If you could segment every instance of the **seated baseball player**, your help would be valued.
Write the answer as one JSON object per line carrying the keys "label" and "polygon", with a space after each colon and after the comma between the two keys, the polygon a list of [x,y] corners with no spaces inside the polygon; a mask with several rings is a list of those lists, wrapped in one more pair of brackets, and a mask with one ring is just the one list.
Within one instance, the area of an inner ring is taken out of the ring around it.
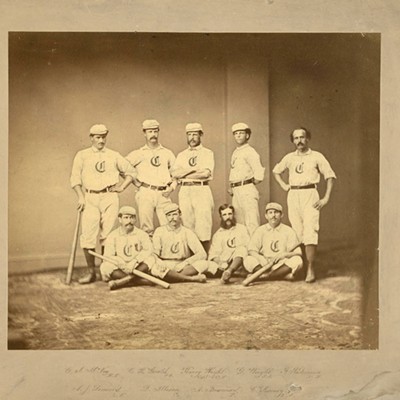
{"label": "seated baseball player", "polygon": [[156,256],[156,264],[151,270],[153,275],[172,283],[175,282],[206,282],[206,277],[203,273],[207,267],[201,261],[206,259],[206,253],[198,238],[194,232],[182,225],[181,218],[181,212],[177,204],[171,203],[164,208],[164,212],[167,219],[167,224],[156,229],[153,236],[153,245]]}
{"label": "seated baseball player", "polygon": [[219,214],[221,219],[220,223],[220,227],[213,236],[208,258],[208,265],[207,272],[215,276],[221,276],[222,283],[227,283],[236,270],[243,265],[243,260],[247,255],[247,248],[250,238],[246,227],[241,224],[237,224],[235,217],[235,211],[233,205],[224,204],[219,207]]}
{"label": "seated baseball player", "polygon": [[301,249],[299,245],[299,241],[296,234],[292,228],[282,223],[283,209],[281,205],[277,203],[267,203],[265,210],[265,216],[267,223],[257,228],[251,238],[247,249],[249,254],[244,260],[244,267],[251,275],[261,268],[271,263],[273,264],[268,271],[262,275],[262,278],[268,280],[278,280],[282,279],[289,280],[293,280],[296,272],[302,267]]}
{"label": "seated baseball player", "polygon": [[154,263],[153,250],[151,241],[147,233],[135,226],[137,215],[136,210],[132,207],[128,206],[124,206],[120,208],[118,216],[119,223],[119,227],[110,233],[105,242],[104,255],[116,262],[117,265],[104,260],[100,266],[100,270],[103,281],[108,282],[110,290],[114,290],[123,287],[130,286],[134,283],[144,282],[131,272],[135,269],[147,273]]}

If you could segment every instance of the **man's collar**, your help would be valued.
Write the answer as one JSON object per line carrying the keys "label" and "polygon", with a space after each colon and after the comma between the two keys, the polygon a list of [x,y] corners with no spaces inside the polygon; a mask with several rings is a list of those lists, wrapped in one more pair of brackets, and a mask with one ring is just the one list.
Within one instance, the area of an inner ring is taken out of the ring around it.
{"label": "man's collar", "polygon": [[274,228],[268,223],[265,225],[267,230],[270,231],[275,230],[280,231],[282,225],[282,221],[278,226]]}
{"label": "man's collar", "polygon": [[104,148],[100,150],[93,146],[91,146],[92,151],[95,153],[105,152],[106,151],[106,147],[102,147]]}
{"label": "man's collar", "polygon": [[141,150],[156,150],[165,148],[160,144],[162,143],[158,143],[158,146],[155,148],[153,148],[149,147],[146,143],[142,148],[141,146]]}
{"label": "man's collar", "polygon": [[171,232],[178,231],[182,228],[182,224],[181,223],[178,227],[174,228],[170,227],[170,225],[168,224],[164,225],[166,226],[167,230]]}
{"label": "man's collar", "polygon": [[311,154],[312,151],[311,148],[307,148],[309,149],[305,152],[304,153],[299,151],[300,150],[295,150],[295,154],[298,155],[307,155]]}
{"label": "man's collar", "polygon": [[191,151],[201,150],[203,147],[204,146],[200,143],[198,146],[192,147],[188,146],[188,150]]}
{"label": "man's collar", "polygon": [[119,228],[119,230],[122,237],[122,235],[125,236],[129,236],[135,234],[136,232],[135,226],[134,226],[132,231],[130,232],[125,232],[122,227],[121,225]]}
{"label": "man's collar", "polygon": [[236,149],[237,150],[241,150],[250,146],[249,143],[246,143],[241,146],[237,146]]}

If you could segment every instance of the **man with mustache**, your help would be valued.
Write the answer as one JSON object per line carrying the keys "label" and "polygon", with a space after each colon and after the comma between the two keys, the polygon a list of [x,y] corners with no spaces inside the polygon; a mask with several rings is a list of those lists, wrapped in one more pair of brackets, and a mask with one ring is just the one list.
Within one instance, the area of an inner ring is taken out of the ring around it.
{"label": "man with mustache", "polygon": [[[118,213],[119,203],[118,193],[123,192],[135,178],[136,173],[129,162],[117,152],[106,148],[108,129],[104,124],[95,124],[90,129],[89,134],[92,146],[77,153],[74,159],[70,180],[71,186],[78,196],[78,209],[82,214],[80,244],[83,250],[89,271],[88,274],[79,279],[79,284],[88,284],[96,281],[95,260],[93,255],[89,254],[89,250],[95,250],[98,234],[101,247],[107,237],[114,228]],[[124,178],[119,184],[120,176]]]}
{"label": "man with mustache", "polygon": [[123,287],[130,286],[135,282],[142,281],[131,272],[136,269],[142,272],[148,273],[155,261],[153,255],[153,249],[151,241],[147,233],[135,226],[137,218],[136,210],[132,207],[128,206],[122,206],[118,212],[119,227],[110,233],[105,243],[104,255],[118,262],[118,266],[106,261],[101,262],[100,269],[103,281],[108,282],[110,290],[114,290]]}
{"label": "man with mustache", "polygon": [[172,176],[177,179],[181,187],[179,193],[179,205],[182,212],[182,219],[184,226],[194,231],[200,240],[205,250],[208,251],[209,243],[211,237],[212,223],[212,217],[214,206],[213,196],[209,186],[209,181],[213,178],[214,164],[214,155],[212,151],[204,147],[201,142],[203,134],[203,126],[199,123],[187,123],[186,128],[187,142],[189,147],[178,154],[172,172]]}
{"label": "man with mustache", "polygon": [[146,143],[143,147],[128,154],[126,158],[137,170],[137,179],[133,182],[138,189],[135,198],[138,207],[140,227],[152,237],[154,230],[153,216],[155,211],[160,225],[167,224],[163,210],[165,206],[171,202],[170,195],[176,187],[177,183],[171,176],[170,171],[175,161],[175,157],[171,150],[167,149],[159,143],[159,137],[160,125],[158,121],[154,120],[145,120],[142,124],[143,131]]}
{"label": "man with mustache", "polygon": [[152,270],[152,274],[169,282],[206,282],[206,277],[203,273],[207,269],[207,265],[202,261],[206,259],[206,253],[195,233],[188,228],[182,225],[181,216],[181,212],[177,204],[171,203],[165,207],[164,211],[168,223],[156,229],[153,238],[153,245],[156,256],[156,267]]}
{"label": "man with mustache", "polygon": [[243,260],[247,255],[247,248],[250,238],[246,227],[236,222],[234,206],[228,204],[224,204],[219,207],[219,214],[221,219],[220,223],[220,227],[213,236],[208,259],[208,272],[215,276],[222,274],[221,279],[222,283],[228,283],[233,273],[242,266]]}
{"label": "man with mustache", "polygon": [[[318,241],[319,221],[320,211],[324,206],[328,204],[336,175],[335,174],[326,158],[320,153],[310,149],[308,144],[312,134],[306,129],[302,127],[294,130],[289,136],[296,149],[294,152],[288,154],[274,167],[273,172],[275,179],[284,191],[288,192],[287,200],[288,206],[288,216],[292,226],[303,245],[303,249],[307,264],[305,281],[310,284],[316,280],[314,267],[314,263]],[[317,188],[322,173],[327,183],[324,197],[320,200]],[[289,183],[286,183],[280,175],[288,169],[289,177]]]}
{"label": "man with mustache", "polygon": [[244,266],[247,271],[252,274],[261,268],[272,262],[274,263],[270,270],[262,278],[272,280],[281,280],[279,279],[293,280],[296,273],[302,266],[301,250],[299,246],[299,241],[295,232],[291,227],[281,223],[283,212],[282,206],[277,203],[273,202],[267,204],[265,208],[265,216],[267,223],[257,228],[251,238],[247,248],[249,254],[244,260]]}

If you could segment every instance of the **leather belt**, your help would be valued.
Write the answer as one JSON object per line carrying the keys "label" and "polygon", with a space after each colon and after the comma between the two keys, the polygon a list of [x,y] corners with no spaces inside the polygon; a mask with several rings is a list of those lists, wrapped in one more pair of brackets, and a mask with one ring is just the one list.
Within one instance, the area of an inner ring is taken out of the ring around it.
{"label": "leather belt", "polygon": [[207,181],[183,181],[185,182],[180,182],[180,185],[185,186],[200,186],[209,185],[209,182]]}
{"label": "leather belt", "polygon": [[167,185],[163,186],[161,186],[151,185],[144,182],[141,182],[141,186],[147,188],[151,189],[152,190],[156,190],[161,191],[166,190],[168,186]]}
{"label": "leather belt", "polygon": [[314,189],[318,186],[315,184],[308,184],[310,185],[300,186],[290,186],[291,191],[292,189],[296,190],[305,189],[312,189],[312,188]]}
{"label": "leather belt", "polygon": [[114,185],[110,185],[112,186],[109,186],[105,188],[100,190],[96,190],[86,189],[87,194],[88,193],[92,193],[97,194],[109,192],[109,189]]}
{"label": "leather belt", "polygon": [[245,185],[249,184],[254,183],[254,178],[252,178],[242,181],[231,183],[230,182],[230,187],[236,187]]}

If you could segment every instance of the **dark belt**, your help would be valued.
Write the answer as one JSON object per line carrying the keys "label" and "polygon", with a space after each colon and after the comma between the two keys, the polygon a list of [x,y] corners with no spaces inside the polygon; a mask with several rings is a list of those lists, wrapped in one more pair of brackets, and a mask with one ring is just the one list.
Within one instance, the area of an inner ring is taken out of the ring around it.
{"label": "dark belt", "polygon": [[86,189],[87,194],[88,193],[92,193],[97,194],[109,192],[109,189],[114,185],[110,185],[112,186],[109,186],[105,188],[100,190],[96,190]]}
{"label": "dark belt", "polygon": [[209,185],[209,182],[207,181],[183,181],[185,182],[180,182],[180,185],[185,186],[200,186]]}
{"label": "dark belt", "polygon": [[161,186],[151,185],[144,182],[141,182],[141,186],[147,188],[151,189],[152,190],[156,190],[161,191],[166,190],[168,186],[164,185],[166,186]]}
{"label": "dark belt", "polygon": [[300,186],[290,186],[290,187],[291,190],[296,189],[294,190],[305,189],[314,189],[318,186],[315,184],[308,184],[310,185]]}
{"label": "dark belt", "polygon": [[252,178],[242,181],[231,183],[230,182],[230,187],[236,187],[245,185],[249,184],[254,183],[254,178]]}

